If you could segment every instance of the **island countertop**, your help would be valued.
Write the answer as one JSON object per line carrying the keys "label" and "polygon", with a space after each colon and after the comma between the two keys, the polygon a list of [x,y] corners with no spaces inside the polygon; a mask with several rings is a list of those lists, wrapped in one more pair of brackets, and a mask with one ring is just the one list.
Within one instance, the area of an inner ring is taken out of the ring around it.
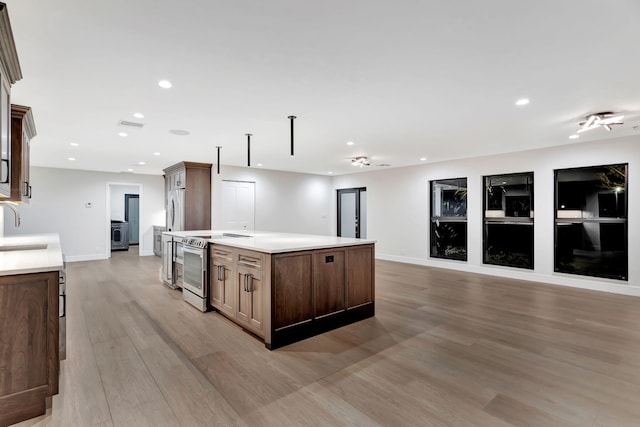
{"label": "island countertop", "polygon": [[59,235],[55,234],[32,234],[34,235],[12,236],[0,237],[0,276],[19,274],[43,272],[59,270],[63,270],[63,260],[60,242]]}
{"label": "island countertop", "polygon": [[177,237],[197,237],[204,238],[211,243],[256,251],[270,254],[319,249],[371,244],[375,243],[375,240],[361,239],[344,237],[277,232],[236,230],[193,230],[191,231],[171,231],[162,233]]}

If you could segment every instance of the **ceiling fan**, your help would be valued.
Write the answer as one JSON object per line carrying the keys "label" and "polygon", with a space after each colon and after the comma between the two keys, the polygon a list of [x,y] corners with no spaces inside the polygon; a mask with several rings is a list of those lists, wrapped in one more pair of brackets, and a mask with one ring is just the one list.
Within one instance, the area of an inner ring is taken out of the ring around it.
{"label": "ceiling fan", "polygon": [[623,124],[624,115],[620,114],[616,115],[612,112],[601,112],[587,116],[585,121],[578,124],[582,127],[576,131],[578,133],[588,131],[603,126],[607,131],[611,131],[613,125],[619,125]]}
{"label": "ceiling fan", "polygon": [[371,163],[369,159],[365,156],[357,156],[359,157],[351,158],[352,165],[361,167],[365,166],[369,166]]}

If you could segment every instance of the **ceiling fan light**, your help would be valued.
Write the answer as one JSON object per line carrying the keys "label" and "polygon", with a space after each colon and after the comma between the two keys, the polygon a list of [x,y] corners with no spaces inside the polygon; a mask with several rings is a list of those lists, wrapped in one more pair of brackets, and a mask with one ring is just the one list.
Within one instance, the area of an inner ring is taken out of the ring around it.
{"label": "ceiling fan light", "polygon": [[587,119],[587,120],[583,125],[583,129],[589,128],[598,117],[597,115],[590,115]]}

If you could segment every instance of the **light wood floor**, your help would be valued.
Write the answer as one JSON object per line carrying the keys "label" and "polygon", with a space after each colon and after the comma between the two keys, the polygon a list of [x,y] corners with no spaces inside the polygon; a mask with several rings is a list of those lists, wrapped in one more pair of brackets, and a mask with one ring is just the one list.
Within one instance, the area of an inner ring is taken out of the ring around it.
{"label": "light wood floor", "polygon": [[343,426],[600,426],[640,426],[640,299],[622,296],[381,261],[376,264],[376,317],[273,351],[216,313],[200,313],[182,301],[181,294],[160,284],[160,258],[138,256],[133,252],[115,252],[110,260],[72,263],[68,265],[67,360],[62,363],[61,392],[54,398],[51,413],[20,425],[57,426]]}

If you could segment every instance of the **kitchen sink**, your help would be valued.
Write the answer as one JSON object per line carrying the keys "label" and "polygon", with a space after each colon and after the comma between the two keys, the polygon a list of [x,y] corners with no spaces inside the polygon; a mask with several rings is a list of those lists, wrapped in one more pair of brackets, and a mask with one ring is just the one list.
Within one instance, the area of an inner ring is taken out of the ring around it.
{"label": "kitchen sink", "polygon": [[0,245],[0,252],[25,251],[30,250],[38,250],[47,249],[47,244],[19,244],[17,245]]}

